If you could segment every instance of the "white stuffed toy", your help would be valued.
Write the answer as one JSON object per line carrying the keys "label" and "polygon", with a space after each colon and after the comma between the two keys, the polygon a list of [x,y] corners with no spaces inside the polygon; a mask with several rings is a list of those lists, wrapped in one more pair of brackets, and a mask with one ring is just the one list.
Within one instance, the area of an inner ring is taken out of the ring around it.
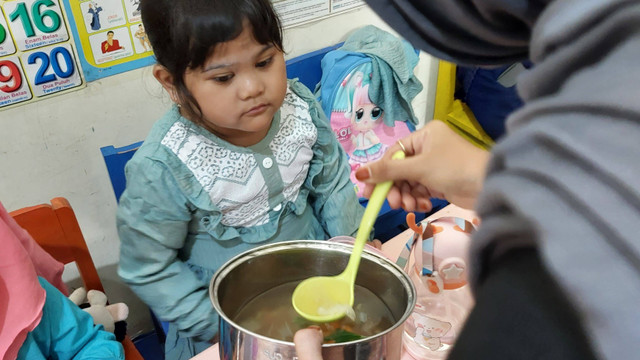
{"label": "white stuffed toy", "polygon": [[128,306],[123,303],[119,303],[107,305],[107,298],[104,293],[96,290],[91,290],[87,293],[83,286],[73,291],[69,297],[70,300],[92,316],[95,325],[101,324],[106,331],[114,333],[119,341],[123,339],[126,332],[126,324],[124,321],[128,317],[129,311]]}

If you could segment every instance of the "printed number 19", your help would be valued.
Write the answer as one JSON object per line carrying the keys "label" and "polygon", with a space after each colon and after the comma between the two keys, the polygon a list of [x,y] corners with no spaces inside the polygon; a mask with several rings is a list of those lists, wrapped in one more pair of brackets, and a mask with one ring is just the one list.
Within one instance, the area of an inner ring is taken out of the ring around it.
{"label": "printed number 19", "polygon": [[[52,0],[38,0],[31,5],[31,16],[37,29],[45,33],[50,33],[56,31],[60,27],[61,21],[60,16],[54,11],[49,9],[41,12],[41,6],[51,7],[56,5]],[[20,18],[24,30],[27,37],[32,37],[36,35],[26,7],[26,3],[20,3],[10,15],[10,19],[12,22],[19,18]],[[44,18],[50,17],[52,23],[50,26],[44,25]]]}
{"label": "printed number 19", "polygon": [[[57,80],[56,75],[61,78],[68,78],[75,72],[74,63],[72,57],[68,50],[63,47],[55,47],[48,56],[45,52],[36,52],[29,55],[28,60],[28,64],[35,64],[37,59],[41,59],[41,63],[34,80],[34,84],[37,85]],[[65,63],[66,70],[63,71],[58,60],[58,55],[61,55]],[[46,74],[50,64],[55,74]]]}
{"label": "printed number 19", "polygon": [[[22,78],[19,70],[16,64],[8,60],[0,61],[0,83],[4,83],[6,85],[0,86],[0,90],[6,93],[10,93],[16,91],[21,87],[22,83]],[[4,75],[3,71],[6,67],[10,70],[8,75]],[[9,81],[13,80],[13,85],[11,86],[5,83],[11,82]]]}

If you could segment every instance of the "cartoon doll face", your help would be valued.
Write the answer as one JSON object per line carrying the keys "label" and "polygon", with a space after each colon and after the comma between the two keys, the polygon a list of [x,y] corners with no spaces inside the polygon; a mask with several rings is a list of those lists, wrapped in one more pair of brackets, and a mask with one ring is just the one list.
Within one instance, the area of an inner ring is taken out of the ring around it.
{"label": "cartoon doll face", "polygon": [[364,132],[374,128],[383,120],[383,110],[375,104],[373,104],[369,98],[368,91],[369,86],[368,84],[361,87],[360,86],[356,87],[354,94],[353,107],[354,110],[351,115],[351,119],[352,129],[357,131]]}
{"label": "cartoon doll face", "polygon": [[371,103],[370,103],[360,105],[354,113],[352,121],[352,127],[357,130],[362,131],[366,131],[374,128],[383,118],[383,112],[381,108],[376,105]]}

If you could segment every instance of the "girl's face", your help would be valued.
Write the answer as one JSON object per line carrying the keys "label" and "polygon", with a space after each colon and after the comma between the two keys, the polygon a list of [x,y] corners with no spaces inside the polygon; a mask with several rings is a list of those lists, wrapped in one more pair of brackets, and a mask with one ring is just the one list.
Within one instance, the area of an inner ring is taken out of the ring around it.
{"label": "girl's face", "polygon": [[256,144],[265,137],[270,127],[274,115],[283,102],[287,86],[285,62],[283,53],[272,45],[259,44],[253,37],[251,26],[245,25],[243,30],[237,38],[218,45],[202,67],[197,69],[188,69],[184,78],[186,87],[191,93],[201,109],[204,123],[198,122],[221,138],[237,146],[248,146]]}

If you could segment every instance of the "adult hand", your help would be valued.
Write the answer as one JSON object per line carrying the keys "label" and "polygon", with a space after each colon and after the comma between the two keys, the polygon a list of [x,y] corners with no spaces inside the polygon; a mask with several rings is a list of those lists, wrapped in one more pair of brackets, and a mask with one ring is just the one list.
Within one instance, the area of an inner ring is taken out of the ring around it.
{"label": "adult hand", "polygon": [[430,197],[442,198],[463,208],[473,208],[478,194],[482,187],[489,156],[488,152],[473,145],[455,132],[443,122],[433,120],[401,141],[405,148],[406,158],[401,160],[392,160],[391,155],[402,148],[397,144],[388,149],[384,157],[378,161],[362,166],[356,171],[355,177],[366,184],[364,196],[369,198],[375,184],[392,179],[394,184],[387,198],[392,209],[402,207],[408,211],[430,211],[432,207]]}
{"label": "adult hand", "polygon": [[321,350],[323,339],[323,335],[321,329],[316,326],[310,326],[310,327],[297,331],[294,336],[294,342],[297,356],[299,360],[323,360],[322,357]]}

